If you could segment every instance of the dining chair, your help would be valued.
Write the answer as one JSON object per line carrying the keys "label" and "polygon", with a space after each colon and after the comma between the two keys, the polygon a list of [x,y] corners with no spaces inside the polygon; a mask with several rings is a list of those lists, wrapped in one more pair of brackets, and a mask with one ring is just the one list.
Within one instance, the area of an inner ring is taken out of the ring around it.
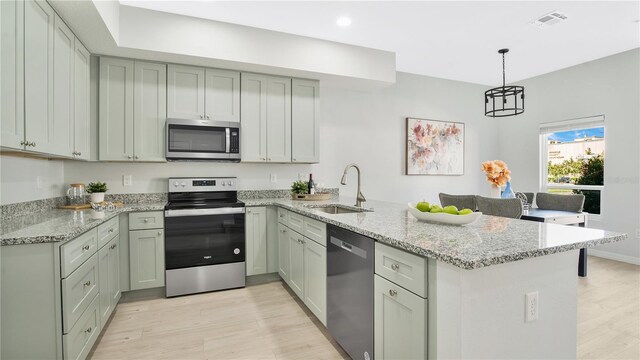
{"label": "dining chair", "polygon": [[440,201],[442,207],[453,205],[457,207],[459,210],[464,209],[470,209],[475,212],[477,208],[476,199],[476,195],[456,195],[441,193],[439,193],[439,197]]}
{"label": "dining chair", "polygon": [[514,198],[505,199],[501,198],[489,198],[480,196],[476,196],[477,207],[479,211],[486,215],[490,215],[511,218],[516,219],[520,219],[522,212],[522,203],[520,199]]}
{"label": "dining chair", "polygon": [[536,201],[537,207],[541,209],[574,212],[582,212],[584,207],[585,197],[583,194],[571,194],[567,195],[555,194],[540,192],[536,194]]}

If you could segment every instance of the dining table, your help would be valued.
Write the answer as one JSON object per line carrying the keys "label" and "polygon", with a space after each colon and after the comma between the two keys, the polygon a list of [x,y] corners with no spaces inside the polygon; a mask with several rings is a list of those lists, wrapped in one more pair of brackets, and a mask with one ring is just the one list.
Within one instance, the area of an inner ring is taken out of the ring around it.
{"label": "dining table", "polygon": [[[524,211],[520,219],[524,220],[535,221],[539,222],[586,227],[588,215],[588,213],[582,212],[574,212],[554,210],[536,208],[532,208]],[[587,249],[585,248],[580,249],[578,268],[578,275],[581,277],[587,277]]]}

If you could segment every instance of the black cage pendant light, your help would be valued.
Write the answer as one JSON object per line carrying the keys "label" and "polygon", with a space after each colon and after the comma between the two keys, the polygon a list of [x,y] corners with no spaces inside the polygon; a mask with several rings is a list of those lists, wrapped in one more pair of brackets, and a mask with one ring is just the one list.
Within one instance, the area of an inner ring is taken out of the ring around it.
{"label": "black cage pendant light", "polygon": [[505,117],[518,115],[524,112],[524,86],[506,86],[505,77],[505,54],[510,50],[505,48],[498,51],[502,56],[503,76],[503,81],[502,86],[490,89],[485,92],[485,115],[491,117]]}

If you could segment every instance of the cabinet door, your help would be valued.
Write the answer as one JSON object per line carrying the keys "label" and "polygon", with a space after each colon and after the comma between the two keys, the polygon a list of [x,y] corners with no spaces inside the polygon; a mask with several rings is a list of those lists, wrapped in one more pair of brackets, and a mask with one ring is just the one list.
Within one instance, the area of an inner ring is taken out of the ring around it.
{"label": "cabinet door", "polygon": [[374,305],[374,335],[375,353],[376,359],[424,359],[427,355],[427,300],[422,298],[375,274],[374,290],[375,294]]}
{"label": "cabinet door", "polygon": [[111,314],[113,309],[113,305],[110,294],[110,289],[111,279],[109,255],[109,247],[113,244],[110,242],[98,251],[99,294],[99,308],[101,323],[105,324]]}
{"label": "cabinet door", "polygon": [[164,232],[160,229],[142,230],[130,231],[129,235],[130,257],[130,272],[131,290],[136,290],[150,288],[160,287],[164,286],[165,282],[164,247]]}
{"label": "cabinet door", "polygon": [[284,225],[278,222],[278,248],[279,268],[278,272],[280,276],[285,282],[289,283],[289,251],[290,247],[289,242],[289,234],[290,230]]}
{"label": "cabinet door", "polygon": [[267,161],[274,162],[291,162],[291,79],[287,78],[269,77],[267,85],[267,97],[266,102],[267,106],[266,113],[266,123],[267,127],[266,132]]}
{"label": "cabinet door", "polygon": [[56,13],[54,24],[54,45],[53,52],[54,56],[53,69],[53,85],[54,89],[53,96],[53,153],[57,155],[72,157],[74,154],[74,140],[73,127],[75,111],[74,110],[74,80],[75,36],[58,15]]}
{"label": "cabinet door", "polygon": [[25,140],[31,144],[25,149],[46,153],[53,153],[54,149],[53,108],[53,63],[54,23],[55,13],[46,1],[36,1],[30,0],[24,2],[24,68],[25,114]]}
{"label": "cabinet door", "polygon": [[133,160],[133,82],[134,62],[129,60],[101,57],[100,63],[99,106],[99,160],[124,161]]}
{"label": "cabinet door", "polygon": [[74,149],[76,153],[76,158],[88,160],[90,156],[90,60],[90,54],[76,37],[74,43],[75,52],[74,65]]}
{"label": "cabinet door", "polygon": [[292,101],[291,105],[292,111],[292,130],[291,139],[292,147],[291,151],[292,155],[292,162],[297,163],[315,163],[319,162],[319,81],[308,80],[292,79]]}
{"label": "cabinet door", "polygon": [[134,100],[134,159],[141,161],[157,161],[162,162],[166,161],[165,156],[166,91],[166,65],[136,61],[135,65]]}
{"label": "cabinet door", "polygon": [[288,231],[289,237],[289,263],[290,267],[289,280],[289,285],[299,298],[304,300],[304,241],[303,236],[293,231]]}
{"label": "cabinet door", "polygon": [[4,148],[24,149],[24,96],[24,74],[23,70],[24,40],[23,34],[24,26],[24,1],[0,1],[0,26],[2,51],[0,51],[0,142]]}
{"label": "cabinet door", "polygon": [[114,310],[121,297],[120,276],[120,256],[119,241],[120,239],[119,236],[113,239],[106,247],[108,246],[109,254],[109,294],[111,305]]}
{"label": "cabinet door", "polygon": [[167,87],[167,115],[170,118],[183,119],[203,119],[205,111],[205,72],[204,68],[175,65],[168,65]]}
{"label": "cabinet door", "polygon": [[327,275],[326,248],[313,241],[305,238],[304,251],[304,303],[326,327],[326,285]]}
{"label": "cabinet door", "polygon": [[246,275],[252,275],[263,274],[267,272],[267,238],[266,211],[266,207],[254,207],[252,208],[247,208],[245,220],[246,224]]}
{"label": "cabinet door", "polygon": [[213,69],[206,69],[205,74],[206,78],[205,82],[206,86],[205,93],[206,97],[205,104],[205,116],[207,120],[236,122],[240,122],[240,73],[236,71]]}
{"label": "cabinet door", "polygon": [[265,162],[267,159],[267,145],[266,141],[267,127],[266,121],[267,109],[266,105],[267,97],[267,77],[262,75],[242,73],[241,78],[242,83],[241,90],[241,109],[242,117],[240,134],[241,136],[241,157],[243,162]]}

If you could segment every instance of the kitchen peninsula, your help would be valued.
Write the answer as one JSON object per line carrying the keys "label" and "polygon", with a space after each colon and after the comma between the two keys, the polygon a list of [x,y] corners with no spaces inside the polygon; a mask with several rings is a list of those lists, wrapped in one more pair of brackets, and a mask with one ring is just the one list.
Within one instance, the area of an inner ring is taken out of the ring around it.
{"label": "kitchen peninsula", "polygon": [[[248,211],[256,206],[281,209],[324,223],[334,225],[373,238],[376,242],[376,258],[379,245],[390,251],[424,261],[424,303],[426,307],[423,323],[428,329],[422,342],[429,358],[576,358],[577,256],[578,249],[623,240],[627,235],[607,231],[484,216],[476,223],[461,227],[430,224],[419,222],[407,213],[406,206],[401,204],[373,201],[364,204],[371,211],[333,215],[322,212],[307,204],[282,198],[244,199]],[[75,213],[56,210],[40,215],[41,223],[22,226],[20,218],[5,222],[1,236],[3,264],[2,279],[3,293],[14,293],[12,278],[21,277],[23,281],[35,274],[16,273],[10,268],[16,255],[28,260],[30,247],[41,247],[67,241],[114,218],[119,212],[160,210],[160,204],[140,204],[109,213],[103,219],[91,219],[90,211]],[[8,338],[29,338],[20,328],[10,327],[11,317],[3,317],[3,352]],[[539,296],[534,321],[526,322],[525,295],[534,292]],[[396,271],[408,281],[418,278],[412,262],[400,263]],[[352,205],[356,199],[342,197],[326,203]],[[3,302],[3,314],[12,314],[11,304]],[[407,339],[397,338],[410,348],[412,334]],[[397,289],[413,296],[417,295],[402,289]]]}

